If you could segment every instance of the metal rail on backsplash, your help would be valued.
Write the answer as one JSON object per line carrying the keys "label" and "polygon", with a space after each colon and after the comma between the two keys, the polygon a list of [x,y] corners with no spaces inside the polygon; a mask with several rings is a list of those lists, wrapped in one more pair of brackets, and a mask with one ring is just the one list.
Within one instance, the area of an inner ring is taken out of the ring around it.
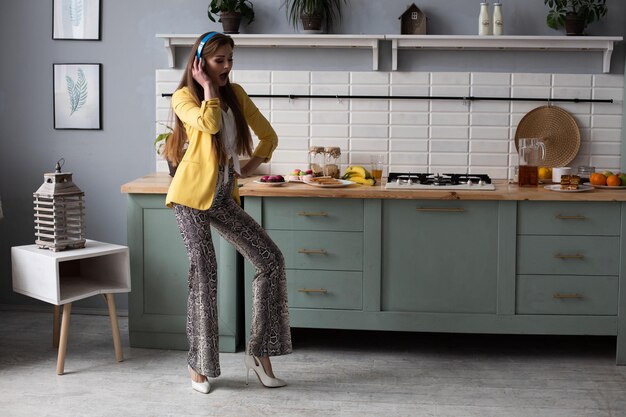
{"label": "metal rail on backsplash", "polygon": [[[314,95],[292,94],[248,94],[252,98],[280,98],[292,100],[293,99],[335,99],[339,100],[346,99],[374,99],[397,100],[458,100],[470,102],[473,101],[532,101],[552,103],[559,102],[588,103],[614,103],[614,99],[590,99],[568,98],[550,98],[528,97],[492,97],[470,96],[389,96],[367,95]],[[173,93],[162,93],[161,97],[170,97]]]}

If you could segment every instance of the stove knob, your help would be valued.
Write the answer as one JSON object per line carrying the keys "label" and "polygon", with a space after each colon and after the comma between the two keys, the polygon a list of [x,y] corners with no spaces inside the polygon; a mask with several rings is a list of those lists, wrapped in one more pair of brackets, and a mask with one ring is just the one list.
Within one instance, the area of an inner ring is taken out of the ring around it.
{"label": "stove knob", "polygon": [[468,180],[467,182],[467,186],[471,186],[470,187],[474,185],[471,180]]}
{"label": "stove knob", "polygon": [[480,179],[478,183],[479,186],[484,186],[486,184],[484,180],[482,179]]}

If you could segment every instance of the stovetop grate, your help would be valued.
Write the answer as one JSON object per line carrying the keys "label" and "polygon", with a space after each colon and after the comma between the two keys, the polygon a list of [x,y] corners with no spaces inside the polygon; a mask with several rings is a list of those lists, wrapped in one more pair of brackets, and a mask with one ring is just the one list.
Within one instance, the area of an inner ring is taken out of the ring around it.
{"label": "stovetop grate", "polygon": [[491,184],[491,178],[485,174],[451,174],[413,173],[399,173],[391,172],[388,176],[388,183],[400,181],[402,183],[418,184],[438,186],[457,185],[467,184],[469,180],[473,184],[485,183],[483,184]]}

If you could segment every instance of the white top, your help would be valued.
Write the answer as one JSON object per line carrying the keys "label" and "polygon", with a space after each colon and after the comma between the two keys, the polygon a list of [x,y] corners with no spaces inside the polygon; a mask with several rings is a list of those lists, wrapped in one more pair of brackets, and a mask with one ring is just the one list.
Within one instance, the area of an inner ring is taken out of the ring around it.
{"label": "white top", "polygon": [[[226,151],[228,160],[232,159],[234,171],[239,175],[241,175],[241,171],[239,161],[239,159],[236,148],[236,130],[234,114],[229,107],[227,111],[221,110],[222,118],[221,139]],[[228,183],[228,166],[224,166],[224,184]]]}

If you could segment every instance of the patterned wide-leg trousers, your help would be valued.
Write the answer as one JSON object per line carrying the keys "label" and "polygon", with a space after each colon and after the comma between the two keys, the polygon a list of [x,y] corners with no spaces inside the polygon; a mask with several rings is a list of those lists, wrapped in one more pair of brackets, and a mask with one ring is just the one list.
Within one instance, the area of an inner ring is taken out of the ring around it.
{"label": "patterned wide-leg trousers", "polygon": [[215,198],[211,207],[204,211],[177,204],[173,208],[181,234],[183,238],[190,262],[188,283],[189,287],[186,330],[189,343],[188,363],[197,373],[210,377],[220,376],[218,337],[217,296],[217,267],[210,226],[214,227],[222,237],[232,244],[257,270],[252,284],[253,292],[253,309],[248,352],[256,356],[275,356],[290,353],[292,349],[290,332],[284,259],[280,250],[267,234],[265,230],[234,201],[231,195],[233,184],[231,168],[228,182],[224,183],[220,170]]}

